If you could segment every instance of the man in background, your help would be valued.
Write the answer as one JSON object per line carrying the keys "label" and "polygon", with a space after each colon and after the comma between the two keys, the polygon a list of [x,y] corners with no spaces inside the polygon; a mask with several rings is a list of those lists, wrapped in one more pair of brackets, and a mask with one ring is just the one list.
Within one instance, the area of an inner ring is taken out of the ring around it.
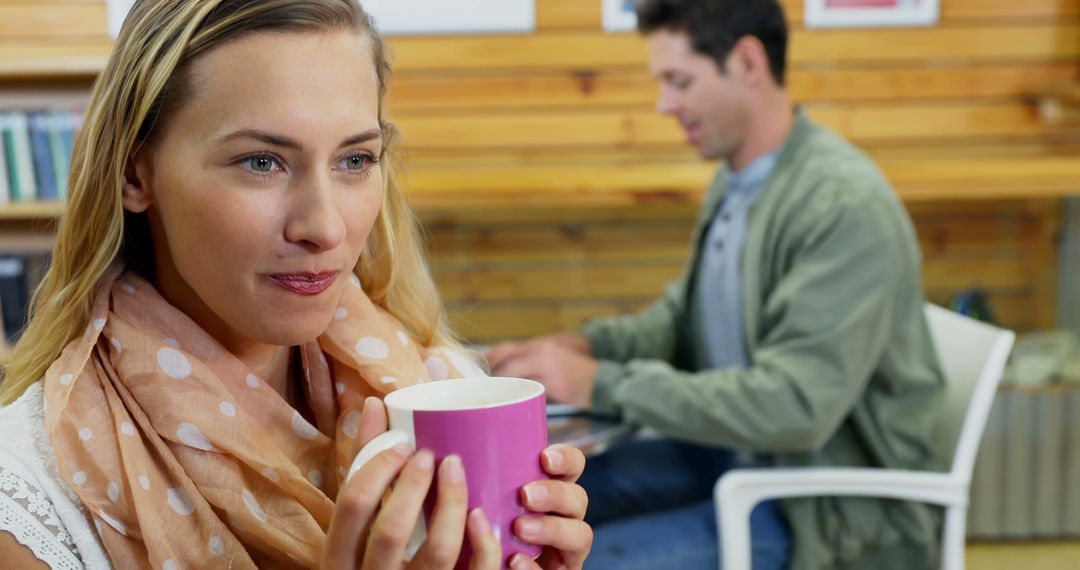
{"label": "man in background", "polygon": [[[540,379],[547,387],[550,398],[652,428],[664,437],[627,443],[591,460],[582,482],[591,497],[587,520],[597,528],[590,568],[615,569],[632,563],[634,568],[716,568],[718,552],[712,489],[717,477],[735,467],[847,466],[934,470],[942,464],[932,438],[944,385],[924,317],[920,254],[909,217],[882,174],[861,151],[813,123],[791,101],[785,87],[787,25],[777,0],[646,0],[638,6],[639,30],[647,37],[650,70],[660,84],[658,111],[676,118],[703,159],[724,161],[699,213],[688,271],[643,313],[591,322],[581,331],[496,346],[487,356],[495,374]],[[872,499],[823,497],[763,503],[751,515],[754,569],[923,568],[935,567],[939,513],[929,506]]]}

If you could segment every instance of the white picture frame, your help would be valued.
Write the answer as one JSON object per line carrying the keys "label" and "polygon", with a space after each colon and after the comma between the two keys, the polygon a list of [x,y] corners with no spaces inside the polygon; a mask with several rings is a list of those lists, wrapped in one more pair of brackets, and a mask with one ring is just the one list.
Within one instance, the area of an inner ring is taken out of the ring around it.
{"label": "white picture frame", "polygon": [[535,0],[397,0],[363,0],[362,5],[375,19],[377,28],[385,35],[427,35],[532,33],[536,28],[536,13]]}
{"label": "white picture frame", "polygon": [[106,0],[106,4],[109,34],[111,38],[116,39],[120,32],[123,22],[133,6],[135,0]]}
{"label": "white picture frame", "polygon": [[635,10],[636,0],[602,0],[602,17],[604,30],[608,32],[631,32],[636,30],[637,26],[637,19]]}
{"label": "white picture frame", "polygon": [[[536,15],[535,0],[429,0],[364,0],[363,7],[375,18],[378,29],[385,35],[419,35],[529,33],[536,30]],[[135,0],[106,0],[110,36],[116,39],[124,21]]]}
{"label": "white picture frame", "polygon": [[[931,26],[938,23],[940,15],[940,0],[805,0],[804,25],[808,28],[851,28]],[[853,4],[848,7],[843,4]]]}

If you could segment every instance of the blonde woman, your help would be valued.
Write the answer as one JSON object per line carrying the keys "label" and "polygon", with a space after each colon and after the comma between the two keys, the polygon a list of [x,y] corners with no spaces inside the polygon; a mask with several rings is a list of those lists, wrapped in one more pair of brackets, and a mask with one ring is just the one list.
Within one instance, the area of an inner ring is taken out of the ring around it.
{"label": "blonde woman", "polygon": [[[342,476],[363,443],[387,428],[380,395],[409,383],[475,373],[446,328],[440,301],[421,254],[416,228],[390,170],[394,128],[385,120],[383,104],[389,73],[386,52],[368,17],[354,0],[142,0],[136,2],[105,70],[95,84],[84,127],[75,146],[68,211],[61,223],[51,269],[36,296],[31,321],[17,346],[0,395],[0,561],[17,568],[450,568],[466,543],[474,552],[472,568],[498,568],[504,561],[483,512],[465,513],[465,472],[453,457],[436,466],[430,451],[388,450],[346,482]],[[521,495],[533,515],[519,518],[514,529],[522,540],[546,546],[539,561],[514,558],[512,568],[580,568],[592,538],[583,521],[586,498],[575,482],[585,463],[579,451],[553,446],[540,459],[552,479],[528,484]],[[428,540],[411,562],[404,562],[404,546],[437,470],[439,474]]]}

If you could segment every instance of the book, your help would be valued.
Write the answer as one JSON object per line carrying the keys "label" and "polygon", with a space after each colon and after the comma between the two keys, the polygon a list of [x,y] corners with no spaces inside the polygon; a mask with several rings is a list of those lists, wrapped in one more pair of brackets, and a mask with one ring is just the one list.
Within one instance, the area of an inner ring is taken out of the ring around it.
{"label": "book", "polygon": [[0,206],[7,205],[11,200],[11,193],[7,163],[7,156],[5,150],[5,146],[3,134],[5,121],[4,115],[0,114]]}
{"label": "book", "polygon": [[65,199],[68,180],[68,173],[70,158],[70,151],[65,151],[63,132],[67,125],[67,121],[64,114],[56,111],[52,111],[47,114],[46,121],[51,161],[58,199]]}
{"label": "book", "polygon": [[3,327],[6,334],[6,340],[10,343],[14,343],[17,339],[25,322],[28,302],[25,281],[25,267],[22,259],[16,256],[5,256],[0,258],[0,310],[2,310]]}
{"label": "book", "polygon": [[53,200],[58,199],[53,162],[49,140],[47,121],[47,115],[43,112],[32,112],[27,115],[29,137],[35,176],[38,184],[38,200]]}
{"label": "book", "polygon": [[21,112],[13,112],[8,115],[12,134],[11,140],[14,148],[16,171],[18,172],[19,192],[17,196],[13,194],[13,201],[29,202],[38,199],[38,185],[35,175],[35,170],[30,141],[29,127],[26,114]]}
{"label": "book", "polygon": [[[65,163],[66,179],[70,181],[72,159],[75,134],[81,127],[83,118],[82,113],[75,111],[63,111],[58,113],[61,128],[60,133],[60,137],[63,151],[61,156],[63,156]],[[60,198],[66,201],[68,181],[63,186],[59,187]]]}
{"label": "book", "polygon": [[3,150],[7,169],[9,197],[10,202],[21,201],[22,187],[18,165],[14,128],[14,123],[12,119],[12,113],[6,112],[0,112],[0,146]]}

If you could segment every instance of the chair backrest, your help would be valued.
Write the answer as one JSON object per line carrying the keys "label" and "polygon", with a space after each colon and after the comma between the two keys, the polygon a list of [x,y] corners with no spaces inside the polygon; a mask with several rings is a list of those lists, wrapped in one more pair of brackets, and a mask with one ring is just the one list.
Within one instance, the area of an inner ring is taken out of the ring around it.
{"label": "chair backrest", "polygon": [[951,473],[970,480],[981,437],[1015,338],[1014,332],[992,326],[939,307],[927,304],[925,311],[934,345],[945,377],[947,393],[945,410],[937,431],[938,443],[944,451],[953,450]]}

